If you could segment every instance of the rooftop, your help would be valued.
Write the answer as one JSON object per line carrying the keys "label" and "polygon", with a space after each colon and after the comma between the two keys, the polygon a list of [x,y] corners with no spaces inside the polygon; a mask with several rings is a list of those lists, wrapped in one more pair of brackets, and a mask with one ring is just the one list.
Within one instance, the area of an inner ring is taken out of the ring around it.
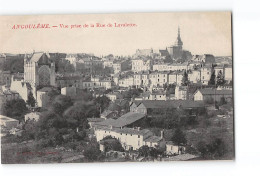
{"label": "rooftop", "polygon": [[115,120],[113,119],[108,119],[102,122],[96,123],[97,126],[115,127],[118,128],[126,126],[133,123],[138,120],[139,120],[146,116],[143,114],[133,112],[129,112],[127,113]]}
{"label": "rooftop", "polygon": [[197,91],[199,91],[204,95],[214,95],[216,92],[216,95],[232,95],[232,90],[216,90],[215,92],[215,89],[211,89],[207,88],[209,89],[201,89]]}
{"label": "rooftop", "polygon": [[[147,108],[164,108],[162,109],[169,108],[176,108],[180,107],[187,108],[196,108],[201,107],[203,106],[203,102],[198,102],[190,100],[158,100],[141,100],[143,101],[138,101],[140,102],[138,106],[140,106],[140,104],[142,104]],[[138,102],[137,103],[138,105]]]}

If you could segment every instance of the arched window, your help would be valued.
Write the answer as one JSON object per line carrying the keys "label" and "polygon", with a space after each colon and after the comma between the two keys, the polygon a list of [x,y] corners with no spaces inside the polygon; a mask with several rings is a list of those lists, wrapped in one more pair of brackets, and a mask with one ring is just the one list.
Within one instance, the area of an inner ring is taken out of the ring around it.
{"label": "arched window", "polygon": [[40,67],[38,72],[39,76],[39,85],[50,85],[50,70],[47,65],[44,65]]}

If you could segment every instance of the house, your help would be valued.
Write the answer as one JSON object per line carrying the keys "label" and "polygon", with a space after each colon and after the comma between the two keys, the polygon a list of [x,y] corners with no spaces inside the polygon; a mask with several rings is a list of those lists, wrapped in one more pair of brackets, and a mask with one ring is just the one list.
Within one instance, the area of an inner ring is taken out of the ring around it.
{"label": "house", "polygon": [[133,72],[148,71],[152,69],[152,60],[147,58],[135,58],[137,59],[133,59],[132,62],[132,70]]}
{"label": "house", "polygon": [[45,87],[37,91],[37,99],[36,97],[37,106],[40,107],[44,108],[47,107],[50,101],[50,96],[47,94],[53,90],[53,88],[51,87]]}
{"label": "house", "polygon": [[199,89],[195,92],[193,96],[194,96],[194,101],[203,101],[207,100],[220,101],[222,97],[225,98],[226,101],[231,101],[232,97],[233,97],[233,93],[232,90],[220,90],[207,88],[205,89]]}
{"label": "house", "polygon": [[150,78],[151,86],[162,86],[168,83],[168,76],[169,72],[168,71],[158,72],[160,71],[155,71],[151,73],[150,74]]}
{"label": "house", "polygon": [[10,90],[19,93],[19,96],[25,101],[27,101],[29,93],[32,92],[34,96],[35,97],[36,97],[35,92],[33,88],[30,83],[25,82],[23,78],[23,75],[21,74],[17,74],[12,76]]}
{"label": "house", "polygon": [[184,75],[184,71],[171,71],[169,74],[169,79],[168,83],[171,84],[181,85],[183,76]]}
{"label": "house", "polygon": [[226,82],[231,82],[233,80],[233,76],[232,71],[232,69],[233,71],[232,66],[228,66],[224,68],[224,80],[228,81]]}
{"label": "house", "polygon": [[188,73],[188,80],[192,83],[197,83],[201,81],[201,74],[200,70],[189,70]]}
{"label": "house", "polygon": [[142,100],[144,101],[140,101],[132,102],[130,106],[130,112],[134,112],[147,115],[153,114],[153,111],[158,111],[162,112],[168,109],[173,109],[182,108],[188,110],[192,112],[196,112],[199,108],[205,107],[204,106],[203,102],[197,102],[189,100],[165,100],[167,101],[161,100]]}
{"label": "house", "polygon": [[171,141],[166,141],[166,154],[169,155],[184,154],[186,149],[186,146],[184,145],[179,145],[175,144]]}
{"label": "house", "polygon": [[106,119],[113,118],[117,118],[118,116],[118,112],[109,110],[105,110],[105,111],[101,113],[100,118]]}
{"label": "house", "polygon": [[189,99],[188,92],[188,87],[186,86],[176,86],[175,91],[175,100],[188,100]]}
{"label": "house", "polygon": [[95,123],[104,121],[106,119],[100,118],[87,118],[88,123],[91,129],[93,127]]}
{"label": "house", "polygon": [[66,87],[73,87],[71,86],[78,88],[82,88],[83,84],[82,86],[82,82],[83,78],[80,76],[60,76],[62,77],[57,77],[56,80],[56,86],[61,88]]}
{"label": "house", "polygon": [[72,97],[75,97],[77,93],[76,88],[77,87],[63,87],[61,90],[61,94],[64,95]]}
{"label": "house", "polygon": [[213,69],[210,67],[202,67],[201,70],[201,83],[204,85],[208,85],[208,83],[210,79],[213,72]]}
{"label": "house", "polygon": [[119,129],[111,127],[105,127],[101,128],[96,128],[95,130],[95,134],[98,142],[100,141],[107,136],[110,136],[114,138],[118,139],[124,149],[132,151],[133,150],[137,150],[141,147],[145,145],[148,145],[152,147],[163,147],[163,141],[165,140],[160,137],[154,136],[152,132],[151,131],[147,129],[133,128],[125,128]]}
{"label": "house", "polygon": [[122,97],[122,95],[118,92],[112,92],[107,94],[106,93],[107,98],[111,100],[111,101],[115,101],[115,100],[123,98]]}
{"label": "house", "polygon": [[151,92],[149,91],[141,93],[142,94],[134,99],[136,100],[165,100],[167,99],[166,92],[164,91],[160,91],[160,90],[158,91],[153,91]]}
{"label": "house", "polygon": [[96,123],[94,126],[98,128],[101,127],[108,127],[117,128],[119,129],[125,127],[132,127],[136,125],[134,124],[141,120],[145,117],[145,114],[143,114],[135,112],[129,112],[116,119],[112,119],[112,118],[104,120],[104,121]]}
{"label": "house", "polygon": [[38,120],[40,119],[41,113],[39,112],[31,112],[27,114],[25,114],[25,122],[29,120],[39,121]]}
{"label": "house", "polygon": [[2,115],[0,115],[0,126],[2,126],[8,129],[16,128],[18,126],[19,122],[18,120],[12,118]]}
{"label": "house", "polygon": [[110,89],[112,86],[112,78],[108,77],[104,78],[105,77],[99,77],[91,76],[91,78],[86,78],[86,79],[82,81],[83,87],[83,89],[87,88],[88,89],[101,88]]}

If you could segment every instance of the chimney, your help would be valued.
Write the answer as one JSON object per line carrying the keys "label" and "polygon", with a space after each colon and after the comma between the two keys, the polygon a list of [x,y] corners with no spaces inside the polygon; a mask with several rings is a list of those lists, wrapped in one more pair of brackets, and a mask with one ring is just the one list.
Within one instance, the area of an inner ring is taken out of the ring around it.
{"label": "chimney", "polygon": [[113,126],[111,124],[110,127],[111,131],[113,128]]}
{"label": "chimney", "polygon": [[161,130],[161,137],[160,135],[161,139],[163,139],[164,135],[164,130]]}
{"label": "chimney", "polygon": [[77,134],[79,132],[79,128],[77,126],[76,130]]}
{"label": "chimney", "polygon": [[137,130],[140,131],[140,127],[137,127]]}

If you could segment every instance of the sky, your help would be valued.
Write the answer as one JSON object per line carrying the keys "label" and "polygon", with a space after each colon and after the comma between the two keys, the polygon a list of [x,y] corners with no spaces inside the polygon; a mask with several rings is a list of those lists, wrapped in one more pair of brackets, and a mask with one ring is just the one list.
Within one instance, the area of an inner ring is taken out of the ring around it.
{"label": "sky", "polygon": [[[21,16],[0,16],[0,53],[30,53],[34,51],[56,52],[75,53],[92,53],[98,56],[111,54],[118,55],[131,55],[135,53],[136,49],[163,49],[174,44],[177,37],[178,26],[180,27],[181,37],[183,44],[183,48],[192,52],[192,54],[212,54],[216,56],[232,56],[231,12],[177,12],[175,13],[136,13],[102,14],[72,15],[55,15]],[[39,23],[57,27],[52,27],[48,29],[12,29],[14,25],[18,25],[39,24]],[[114,23],[121,24],[135,24],[135,27],[114,27]],[[107,25],[112,23],[112,27],[96,27],[97,23]],[[71,29],[71,25],[81,25],[81,28],[75,28]],[[70,28],[60,28],[60,24],[68,25]],[[87,28],[83,28],[84,24],[89,25]],[[95,27],[90,27],[93,23]]]}

